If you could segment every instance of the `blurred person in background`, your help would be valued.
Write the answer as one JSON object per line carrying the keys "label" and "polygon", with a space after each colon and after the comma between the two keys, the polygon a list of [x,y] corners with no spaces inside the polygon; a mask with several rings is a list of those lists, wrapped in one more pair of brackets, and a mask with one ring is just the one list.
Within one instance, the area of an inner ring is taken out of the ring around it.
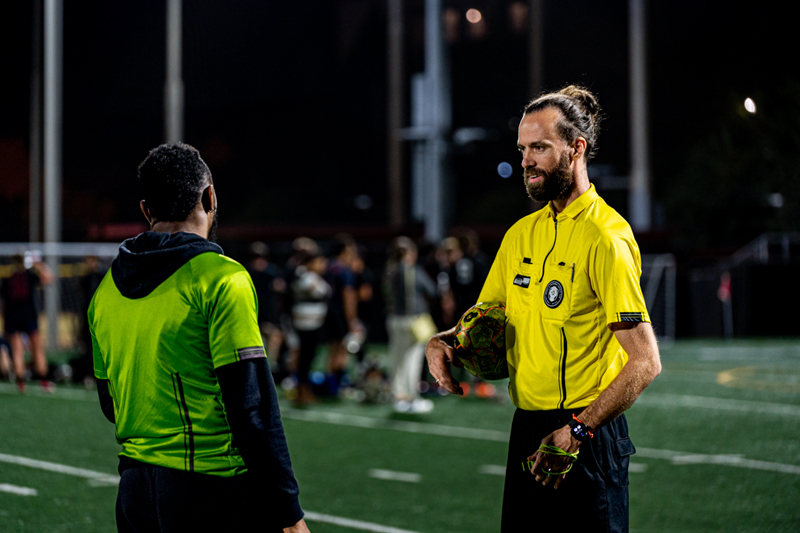
{"label": "blurred person in background", "polygon": [[366,265],[365,259],[367,252],[364,247],[358,246],[356,255],[353,260],[353,264],[352,269],[355,276],[356,288],[358,299],[357,312],[357,316],[364,330],[364,336],[362,342],[358,343],[350,343],[356,346],[348,346],[348,351],[352,352],[353,347],[357,347],[356,356],[359,368],[359,379],[365,368],[365,348],[373,326],[373,318],[375,314],[374,301],[374,294],[375,276],[371,269]]}
{"label": "blurred person in background", "polygon": [[11,376],[11,364],[10,347],[8,343],[4,337],[0,336],[0,378],[5,379],[9,379]]}
{"label": "blurred person in background", "polygon": [[[80,356],[69,361],[72,372],[72,380],[77,383],[83,383],[87,386],[94,386],[94,380],[91,336],[87,320],[81,320],[79,349]],[[79,279],[81,310],[81,317],[87,316],[90,302],[97,288],[105,275],[107,269],[97,256],[89,255],[84,258],[84,267],[83,272]]]}
{"label": "blurred person in background", "polygon": [[253,530],[307,532],[281,420],[277,396],[258,325],[256,295],[250,276],[242,265],[226,257],[215,241],[218,205],[212,174],[196,149],[181,142],[152,149],[137,170],[143,199],[139,205],[151,229],[121,244],[118,255],[95,293],[88,313],[101,408],[107,419],[115,424],[115,434],[122,447],[119,466],[120,479],[116,509],[117,525],[120,532],[245,531]]}
{"label": "blurred person in background", "polygon": [[[264,242],[253,242],[249,250],[249,262],[247,269],[253,282],[258,301],[258,321],[267,349],[267,355],[277,361],[279,357],[280,348],[283,341],[283,336],[280,326],[280,315],[281,301],[286,292],[287,288],[282,269],[270,261],[269,248]],[[278,373],[285,371],[285,369],[278,369]]]}
{"label": "blurred person in background", "polygon": [[336,396],[344,379],[349,361],[349,353],[344,341],[350,333],[353,337],[363,339],[364,329],[358,317],[358,294],[355,275],[352,269],[354,260],[357,254],[357,246],[355,241],[350,235],[339,235],[332,240],[331,257],[325,277],[332,289],[326,322],[326,329],[330,348],[326,381],[327,394]]}
{"label": "blurred person in background", "polygon": [[436,296],[436,285],[417,262],[418,256],[417,247],[413,241],[406,237],[398,237],[392,243],[384,277],[384,290],[387,307],[387,329],[389,336],[389,351],[393,367],[391,378],[394,397],[394,410],[403,413],[426,413],[434,408],[431,400],[421,398],[419,390],[424,359],[425,343],[437,330],[429,312],[428,301]]}
{"label": "blurred person in background", "polygon": [[[300,347],[298,335],[293,325],[292,315],[293,301],[293,292],[288,288],[280,303],[280,325],[283,339],[276,363],[276,367],[273,371],[276,381],[280,381],[282,388],[292,391],[297,386],[295,376],[300,355],[299,351]],[[300,262],[310,255],[320,255],[320,248],[316,241],[310,238],[302,236],[294,239],[292,243],[292,253],[287,260],[282,269],[282,277],[289,282],[294,279],[296,270]]]}
{"label": "blurred person in background", "polygon": [[[523,178],[528,196],[546,206],[518,221],[506,234],[478,299],[506,302],[506,334],[510,397],[517,408],[512,422],[502,508],[502,531],[577,528],[588,531],[628,532],[628,465],[635,448],[630,440],[624,413],[661,371],[659,351],[640,285],[641,255],[629,224],[600,198],[588,177],[587,164],[593,154],[599,132],[600,108],[594,95],[586,89],[572,86],[539,97],[526,106],[519,127],[517,146],[522,155]],[[425,350],[432,375],[452,394],[462,392],[445,364],[454,361],[454,349],[444,341],[455,335],[453,329],[433,336]]]}
{"label": "blurred person in background", "polygon": [[[35,374],[39,379],[41,387],[48,392],[53,390],[53,385],[48,379],[48,364],[39,327],[39,308],[36,291],[41,287],[53,283],[54,278],[48,267],[37,258],[29,255],[30,266],[26,265],[26,257],[20,254],[12,256],[12,275],[0,282],[0,295],[4,308],[4,326],[7,341],[10,347],[13,370],[19,391],[24,393],[26,389],[26,378],[25,351],[23,335],[27,336],[32,357],[32,367]],[[57,324],[48,324],[48,327],[57,327]]]}
{"label": "blurred person in background", "polygon": [[291,283],[292,303],[292,324],[299,340],[299,354],[297,364],[297,394],[294,402],[299,405],[307,405],[316,401],[309,378],[309,374],[319,345],[322,339],[328,308],[328,303],[332,290],[323,277],[327,268],[327,259],[321,254],[306,253],[297,258],[298,265],[294,272],[294,278]]}

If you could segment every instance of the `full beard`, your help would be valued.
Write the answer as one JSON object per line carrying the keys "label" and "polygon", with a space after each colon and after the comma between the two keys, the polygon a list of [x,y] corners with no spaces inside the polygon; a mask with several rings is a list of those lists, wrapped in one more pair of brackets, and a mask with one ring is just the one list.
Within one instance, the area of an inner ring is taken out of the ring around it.
{"label": "full beard", "polygon": [[[560,158],[556,167],[549,171],[530,169],[532,170],[525,169],[524,176],[526,190],[530,198],[534,201],[544,203],[555,200],[561,200],[569,197],[575,188],[574,174],[570,167],[568,152],[564,152]],[[533,176],[540,176],[543,178],[540,182],[533,184],[529,183],[529,178]]]}

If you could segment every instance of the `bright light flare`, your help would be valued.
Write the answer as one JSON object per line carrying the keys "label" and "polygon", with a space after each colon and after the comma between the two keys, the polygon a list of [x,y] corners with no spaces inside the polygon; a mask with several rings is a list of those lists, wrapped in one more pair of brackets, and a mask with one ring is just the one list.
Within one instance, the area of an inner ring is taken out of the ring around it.
{"label": "bright light flare", "polygon": [[744,103],[745,110],[752,114],[756,114],[756,105],[755,103],[752,99],[748,97]]}
{"label": "bright light flare", "polygon": [[466,18],[470,23],[475,24],[479,23],[482,19],[482,15],[480,11],[473,8],[469,8],[466,13]]}

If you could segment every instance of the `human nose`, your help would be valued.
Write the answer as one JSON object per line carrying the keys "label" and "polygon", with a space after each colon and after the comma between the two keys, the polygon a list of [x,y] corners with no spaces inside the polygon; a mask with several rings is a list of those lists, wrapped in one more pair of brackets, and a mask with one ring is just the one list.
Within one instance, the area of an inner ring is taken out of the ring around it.
{"label": "human nose", "polygon": [[533,157],[531,150],[525,149],[522,153],[522,167],[525,168],[532,167],[536,165],[536,163]]}

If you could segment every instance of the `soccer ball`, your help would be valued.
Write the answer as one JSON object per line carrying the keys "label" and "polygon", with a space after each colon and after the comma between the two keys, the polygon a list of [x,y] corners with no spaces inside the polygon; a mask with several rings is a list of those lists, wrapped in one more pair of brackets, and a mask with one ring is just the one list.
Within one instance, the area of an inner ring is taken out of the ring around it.
{"label": "soccer ball", "polygon": [[505,328],[507,321],[505,313],[505,302],[479,302],[464,313],[456,328],[455,353],[457,358],[472,375],[488,380],[506,379],[509,375],[506,357],[505,342]]}

